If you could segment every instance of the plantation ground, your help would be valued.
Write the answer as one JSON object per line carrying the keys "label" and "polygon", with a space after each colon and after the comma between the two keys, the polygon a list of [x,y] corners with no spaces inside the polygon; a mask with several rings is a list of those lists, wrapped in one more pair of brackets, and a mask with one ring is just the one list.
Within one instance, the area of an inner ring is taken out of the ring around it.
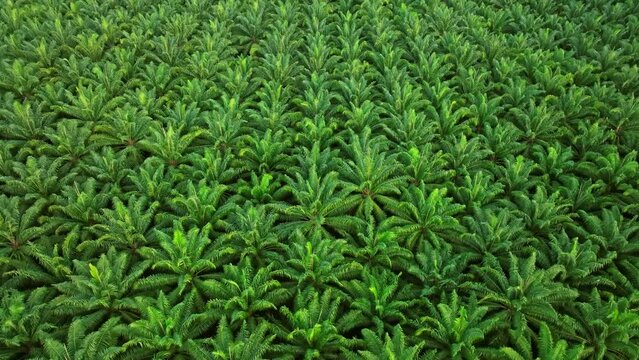
{"label": "plantation ground", "polygon": [[188,0],[0,0],[0,359],[639,359],[639,120],[639,2],[632,0],[460,0],[222,1]]}

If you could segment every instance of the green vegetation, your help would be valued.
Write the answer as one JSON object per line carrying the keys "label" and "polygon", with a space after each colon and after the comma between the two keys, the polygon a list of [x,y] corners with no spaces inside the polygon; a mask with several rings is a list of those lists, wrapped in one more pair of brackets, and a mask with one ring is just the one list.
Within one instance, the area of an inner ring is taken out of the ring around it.
{"label": "green vegetation", "polygon": [[221,0],[0,0],[0,359],[106,360],[113,359],[510,359],[514,360],[639,359],[639,43],[639,2],[635,0]]}

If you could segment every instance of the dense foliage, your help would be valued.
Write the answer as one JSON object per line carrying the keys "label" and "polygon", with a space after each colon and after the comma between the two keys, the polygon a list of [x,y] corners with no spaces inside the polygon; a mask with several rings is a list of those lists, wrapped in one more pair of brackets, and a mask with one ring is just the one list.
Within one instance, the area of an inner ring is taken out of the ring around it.
{"label": "dense foliage", "polygon": [[339,1],[199,0],[0,0],[0,358],[7,359],[514,359],[639,359],[639,99],[639,2],[632,0],[343,0]]}

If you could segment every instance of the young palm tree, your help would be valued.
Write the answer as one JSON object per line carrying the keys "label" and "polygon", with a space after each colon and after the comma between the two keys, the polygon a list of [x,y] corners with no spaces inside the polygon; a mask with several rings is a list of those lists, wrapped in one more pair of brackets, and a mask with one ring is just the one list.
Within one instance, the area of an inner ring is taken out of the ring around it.
{"label": "young palm tree", "polygon": [[273,346],[273,350],[281,355],[282,359],[295,359],[299,358],[307,360],[318,358],[331,359],[340,359],[346,350],[355,345],[355,340],[347,338],[344,334],[355,326],[359,321],[360,314],[350,311],[343,314],[340,306],[341,298],[333,296],[330,289],[320,293],[316,292],[310,293],[297,293],[292,310],[283,305],[280,310],[283,319],[274,325],[274,330],[279,340],[278,344]]}
{"label": "young palm tree", "polygon": [[417,303],[415,296],[415,290],[412,286],[404,284],[400,284],[400,277],[388,270],[375,270],[365,268],[362,276],[362,280],[357,279],[351,281],[346,284],[346,289],[350,295],[351,309],[360,311],[364,315],[363,320],[364,322],[358,325],[365,327],[371,326],[375,329],[377,334],[381,336],[386,331],[391,330],[394,325],[405,323],[411,311],[411,307]]}
{"label": "young palm tree", "polygon": [[151,298],[147,297],[136,297],[136,304],[141,313],[141,318],[132,322],[128,326],[119,328],[120,335],[127,340],[122,346],[124,352],[118,357],[124,359],[157,358],[169,358],[178,360],[195,359],[210,359],[210,353],[205,350],[203,334],[211,327],[213,316],[212,312],[199,312],[195,305],[195,293],[189,293],[178,303],[173,305],[161,290],[159,296]]}
{"label": "young palm tree", "polygon": [[42,347],[44,343],[52,340],[56,327],[56,321],[48,303],[55,295],[51,288],[41,287],[27,293],[8,288],[2,289],[0,296],[0,356],[8,358],[24,358],[42,355]]}
{"label": "young palm tree", "polygon": [[331,289],[340,295],[346,295],[342,289],[346,281],[357,277],[363,269],[362,265],[353,259],[346,256],[349,248],[347,241],[342,239],[325,238],[318,234],[313,235],[308,238],[298,231],[290,237],[292,241],[288,246],[285,264],[283,264],[280,273],[295,282],[297,287],[301,292],[312,291],[323,291],[327,289]]}
{"label": "young palm tree", "polygon": [[105,250],[112,246],[116,247],[116,249],[127,250],[135,255],[138,250],[149,243],[154,238],[153,223],[154,214],[158,211],[159,204],[155,202],[149,204],[144,198],[138,198],[131,196],[128,200],[128,205],[115,196],[112,200],[115,209],[105,208],[102,209],[102,214],[96,215],[96,224],[91,227],[91,231],[97,236],[97,239],[88,239],[77,245],[77,250],[92,255]]}
{"label": "young palm tree", "polygon": [[215,338],[208,339],[204,341],[207,347],[211,349],[212,358],[216,360],[227,360],[231,359],[242,360],[258,360],[265,359],[270,353],[275,335],[269,333],[270,324],[266,322],[260,323],[257,329],[250,331],[245,321],[238,331],[234,332],[230,326],[225,316],[219,322]]}
{"label": "young palm tree", "polygon": [[231,249],[233,258],[237,259],[239,256],[239,261],[248,258],[253,266],[260,267],[266,266],[271,263],[279,263],[285,261],[283,255],[287,251],[287,247],[275,230],[275,224],[278,218],[277,214],[269,213],[266,206],[255,206],[247,201],[242,208],[238,208],[237,212],[230,216],[229,221],[228,232],[221,237],[222,243]]}
{"label": "young palm tree", "polygon": [[121,320],[118,316],[110,318],[97,329],[91,332],[86,328],[81,320],[75,320],[68,326],[66,340],[64,343],[53,338],[46,339],[43,346],[44,352],[43,356],[37,357],[33,359],[64,360],[86,360],[98,358],[108,360],[116,359],[124,351],[118,344],[119,333],[118,329],[122,327]]}
{"label": "young palm tree", "polygon": [[464,209],[463,205],[455,204],[446,196],[446,189],[436,189],[430,192],[426,190],[425,185],[404,188],[401,201],[394,207],[390,208],[392,215],[380,225],[383,229],[393,229],[404,247],[414,251],[422,242],[431,242],[436,248],[443,242],[456,236],[464,229],[455,216]]}
{"label": "young palm tree", "polygon": [[332,232],[339,234],[346,234],[350,231],[360,229],[364,223],[360,218],[347,214],[355,206],[358,199],[346,196],[351,192],[346,189],[337,190],[339,184],[337,172],[330,172],[323,177],[319,176],[315,168],[310,168],[309,177],[305,178],[299,173],[294,180],[286,176],[288,184],[287,188],[290,192],[296,204],[294,205],[274,204],[275,209],[281,214],[285,222],[278,226],[278,231],[285,235],[291,234],[298,229],[305,234],[312,234],[317,233],[325,237],[332,237]]}
{"label": "young palm tree", "polygon": [[415,324],[418,328],[416,335],[425,340],[425,349],[435,349],[425,358],[434,359],[447,359],[462,360],[479,358],[482,352],[481,342],[490,337],[497,327],[499,322],[504,319],[499,316],[488,316],[488,307],[478,305],[476,301],[472,300],[465,305],[454,290],[449,299],[438,304],[429,304],[429,314],[420,318]]}
{"label": "young palm tree", "polygon": [[166,289],[170,292],[166,296],[171,300],[180,299],[184,293],[191,293],[197,295],[196,300],[202,300],[207,288],[205,284],[207,280],[212,278],[219,258],[233,250],[227,249],[219,249],[211,245],[209,235],[211,226],[210,224],[201,229],[195,228],[185,231],[177,220],[174,224],[172,236],[156,230],[156,238],[160,248],[148,247],[140,248],[139,253],[148,263],[155,272],[139,280],[134,287],[138,291],[150,291],[160,289]]}
{"label": "young palm tree", "polygon": [[444,244],[440,249],[434,248],[429,242],[423,242],[415,256],[414,262],[408,269],[408,274],[415,277],[417,280],[411,281],[420,291],[421,298],[418,299],[419,302],[430,300],[439,299],[446,294],[454,290],[463,291],[468,291],[470,287],[470,281],[474,278],[469,270],[470,264],[481,257],[466,252],[458,253],[454,253],[452,245]]}
{"label": "young palm tree", "polygon": [[149,265],[147,261],[132,262],[131,257],[124,253],[118,253],[112,246],[106,254],[101,255],[95,264],[87,261],[73,260],[73,273],[66,278],[68,280],[54,285],[59,295],[51,301],[55,313],[59,315],[68,316],[83,322],[83,326],[89,329],[96,329],[113,316],[119,316],[126,320],[130,321],[136,317],[138,310],[132,298],[136,294],[135,285]]}
{"label": "young palm tree", "polygon": [[387,217],[383,209],[395,204],[400,193],[399,187],[407,182],[408,177],[400,174],[401,165],[396,159],[395,155],[386,156],[382,141],[370,141],[370,147],[363,147],[367,144],[367,140],[371,130],[367,128],[363,133],[357,135],[351,134],[351,143],[344,146],[346,154],[350,160],[340,162],[337,169],[340,175],[342,182],[341,186],[345,192],[350,194],[344,201],[356,204],[355,213],[360,218],[373,214],[378,220]]}
{"label": "young palm tree", "polygon": [[350,360],[407,360],[418,359],[420,352],[424,346],[424,341],[418,343],[413,346],[407,344],[407,339],[400,325],[396,325],[392,331],[392,338],[388,332],[382,337],[381,337],[374,332],[368,329],[362,330],[364,349],[356,352],[348,352],[346,358]]}
{"label": "young palm tree", "polygon": [[580,293],[555,280],[564,269],[559,264],[546,269],[537,269],[535,252],[529,257],[522,260],[511,253],[509,264],[504,266],[494,256],[488,255],[484,261],[484,265],[475,267],[474,271],[481,282],[475,283],[472,287],[479,297],[479,304],[486,306],[491,316],[501,318],[503,322],[500,326],[517,331],[518,334],[531,333],[543,322],[552,327],[553,331],[568,334],[572,331],[570,320],[563,316],[559,310],[576,299]]}
{"label": "young palm tree", "polygon": [[[578,360],[583,358],[588,354],[583,344],[576,346],[569,346],[568,342],[562,339],[558,341],[554,341],[550,328],[544,323],[542,323],[537,338],[537,346],[534,350],[532,346],[532,341],[530,337],[521,337],[514,331],[510,330],[514,347],[504,347],[500,349],[504,357],[510,360]],[[535,357],[533,354],[537,354]]]}
{"label": "young palm tree", "polygon": [[400,246],[397,240],[397,234],[390,230],[380,229],[375,223],[374,217],[369,215],[368,224],[365,233],[359,233],[353,238],[347,251],[352,256],[361,264],[370,269],[399,269],[406,270],[407,266],[413,255],[409,250]]}
{"label": "young palm tree", "polygon": [[229,224],[228,218],[232,213],[236,212],[239,208],[236,202],[237,197],[232,196],[228,196],[229,190],[228,186],[216,183],[210,185],[204,180],[200,180],[196,185],[192,180],[187,180],[183,187],[184,191],[173,189],[168,206],[172,211],[159,216],[157,220],[164,227],[177,221],[187,229],[198,227],[202,228],[210,224],[210,227],[206,229],[218,233],[228,230]]}
{"label": "young palm tree", "polygon": [[254,270],[247,257],[237,265],[225,265],[223,274],[217,279],[207,280],[204,292],[209,299],[206,307],[212,312],[216,312],[226,316],[230,319],[230,324],[235,327],[246,320],[251,331],[257,329],[260,321],[264,321],[271,314],[282,304],[290,298],[291,290],[283,287],[280,281],[275,278],[274,264]]}
{"label": "young palm tree", "polygon": [[0,195],[0,278],[2,282],[8,289],[17,286],[24,286],[29,289],[42,284],[51,284],[56,275],[48,272],[46,268],[38,264],[39,245],[44,246],[46,239],[53,235],[54,223],[45,221],[42,217],[47,201],[43,199],[36,200],[32,205],[17,196],[9,198],[4,195]]}

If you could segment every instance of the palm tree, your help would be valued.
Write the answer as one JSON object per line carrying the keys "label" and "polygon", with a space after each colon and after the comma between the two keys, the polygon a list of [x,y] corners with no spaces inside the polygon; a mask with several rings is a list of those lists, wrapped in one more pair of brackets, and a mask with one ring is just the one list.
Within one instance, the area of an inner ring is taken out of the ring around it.
{"label": "palm tree", "polygon": [[195,304],[196,295],[192,292],[186,295],[181,302],[173,305],[161,290],[159,295],[153,298],[139,297],[135,298],[136,305],[141,313],[141,318],[132,322],[127,326],[118,328],[119,333],[127,340],[123,345],[123,353],[119,358],[125,359],[156,358],[169,358],[178,360],[195,359],[210,359],[210,354],[205,350],[203,335],[211,326],[214,315],[210,312],[199,312]]}
{"label": "palm tree", "polygon": [[50,302],[56,314],[73,317],[73,319],[82,321],[85,328],[90,329],[96,329],[113,316],[119,316],[128,321],[136,318],[138,310],[132,298],[136,293],[135,284],[150,265],[147,261],[132,262],[131,257],[124,253],[119,253],[112,247],[94,263],[77,259],[73,261],[73,273],[67,276],[67,280],[53,285],[59,294]]}
{"label": "palm tree", "polygon": [[172,289],[166,296],[173,301],[182,297],[184,293],[192,293],[197,295],[197,300],[202,300],[207,288],[205,284],[207,279],[211,279],[217,266],[216,262],[224,255],[233,251],[229,249],[220,249],[212,245],[209,236],[211,225],[206,225],[203,229],[193,228],[186,232],[180,223],[175,221],[172,236],[156,230],[156,236],[160,249],[148,246],[142,247],[139,251],[140,256],[147,261],[155,272],[139,280],[135,285],[135,289],[139,291],[148,291],[160,289]]}
{"label": "palm tree", "polygon": [[244,258],[248,258],[253,266],[262,267],[270,263],[283,262],[284,260],[283,254],[287,251],[287,247],[275,230],[275,224],[278,218],[277,214],[273,213],[269,213],[267,207],[262,205],[256,206],[247,201],[242,208],[240,208],[230,216],[229,221],[228,230],[221,238],[221,243],[231,248],[233,258],[239,258],[241,262]]}
{"label": "palm tree", "polygon": [[503,356],[510,360],[578,360],[583,358],[588,354],[583,344],[576,346],[570,346],[566,340],[562,339],[558,341],[554,341],[550,328],[545,323],[541,323],[537,340],[537,347],[533,350],[531,337],[522,337],[517,335],[515,331],[510,330],[512,340],[514,347],[502,347],[500,350]]}
{"label": "palm tree", "polygon": [[329,359],[340,359],[346,349],[351,348],[356,342],[352,339],[346,338],[343,334],[352,329],[359,319],[359,314],[353,311],[341,313],[341,298],[333,296],[329,288],[321,294],[317,292],[307,293],[300,293],[296,296],[293,309],[283,306],[279,309],[283,319],[275,324],[274,329],[281,343],[273,346],[273,350],[285,359],[301,358],[307,360],[318,358]]}
{"label": "palm tree", "polygon": [[96,330],[90,331],[86,328],[81,320],[75,320],[68,326],[66,340],[64,343],[53,338],[47,338],[44,342],[43,348],[44,352],[43,356],[33,358],[40,360],[88,360],[98,358],[108,360],[117,359],[119,355],[123,352],[123,348],[118,344],[119,330],[122,326],[120,317],[111,317]]}
{"label": "palm tree", "polygon": [[0,294],[0,331],[0,356],[8,358],[23,358],[41,355],[41,348],[46,341],[50,341],[56,329],[56,321],[49,305],[49,301],[56,295],[52,288],[40,287],[28,293],[20,292],[15,289],[5,288]]}
{"label": "palm tree", "polygon": [[480,343],[491,335],[496,329],[499,322],[504,319],[500,316],[490,316],[488,307],[479,305],[473,299],[465,305],[454,290],[449,298],[435,305],[429,304],[429,314],[420,318],[415,325],[419,327],[415,335],[425,339],[425,349],[435,349],[425,356],[430,359],[451,359],[458,360],[479,358],[483,350]]}
{"label": "palm tree", "polygon": [[210,348],[213,359],[220,360],[228,360],[232,359],[239,360],[263,360],[272,348],[272,343],[275,337],[269,330],[270,324],[266,322],[260,323],[256,329],[250,331],[246,322],[243,322],[239,330],[234,332],[229,325],[226,317],[223,317],[219,322],[215,338],[204,340],[205,344]]}
{"label": "palm tree", "polygon": [[522,259],[517,257],[511,253],[508,267],[501,264],[498,259],[491,255],[486,255],[483,266],[474,266],[474,272],[479,280],[471,287],[481,297],[479,302],[482,306],[486,306],[491,316],[501,318],[503,322],[502,326],[515,330],[520,334],[533,331],[543,322],[547,323],[554,331],[567,334],[571,333],[570,321],[561,315],[560,309],[577,298],[578,292],[555,280],[564,269],[559,265],[555,265],[546,269],[537,269],[536,264],[536,254],[534,251],[528,258]]}
{"label": "palm tree", "polygon": [[401,201],[395,207],[389,208],[393,215],[380,225],[382,229],[392,229],[398,236],[403,246],[413,251],[423,242],[429,242],[438,247],[441,242],[448,240],[459,234],[464,229],[454,216],[464,209],[464,205],[454,204],[450,198],[445,197],[446,189],[436,189],[430,192],[426,190],[425,185],[418,186],[412,186],[404,189]]}
{"label": "palm tree", "polygon": [[322,177],[318,176],[316,168],[310,168],[309,177],[305,178],[300,174],[296,174],[296,180],[286,177],[288,184],[287,186],[296,204],[287,206],[283,204],[274,204],[275,209],[282,215],[281,219],[286,221],[276,228],[285,236],[299,230],[306,234],[318,233],[326,237],[331,237],[333,232],[344,234],[362,227],[363,221],[357,217],[347,214],[356,204],[357,198],[348,197],[349,190],[337,190],[339,184],[337,172],[330,172]]}
{"label": "palm tree", "polygon": [[421,350],[423,349],[425,342],[421,341],[413,346],[408,345],[405,335],[400,325],[396,325],[392,331],[392,338],[388,332],[382,337],[381,337],[374,332],[368,329],[363,329],[362,332],[364,346],[364,350],[358,350],[357,353],[353,352],[347,353],[347,359],[352,360],[409,360],[418,359]]}
{"label": "palm tree", "polygon": [[417,303],[415,296],[415,289],[409,285],[399,283],[400,277],[388,270],[375,270],[365,268],[362,276],[362,280],[356,279],[347,283],[345,287],[349,295],[351,309],[360,311],[364,316],[364,322],[359,325],[364,327],[373,326],[378,335],[382,335],[385,331],[390,330],[395,325],[405,323],[411,312],[411,307]]}
{"label": "palm tree", "polygon": [[347,251],[360,263],[370,269],[399,269],[406,270],[413,255],[409,250],[400,246],[397,240],[397,234],[391,230],[380,229],[376,224],[373,216],[369,214],[368,224],[365,233],[359,233],[351,240],[350,245]]}
{"label": "palm tree", "polygon": [[331,289],[341,295],[345,295],[341,288],[345,286],[346,282],[358,276],[363,268],[361,264],[346,256],[349,247],[346,240],[340,239],[325,238],[318,234],[313,235],[307,238],[299,230],[290,237],[292,241],[288,245],[285,260],[279,272],[296,283],[296,287],[302,292],[311,291],[323,291],[327,289]]}
{"label": "palm tree", "polygon": [[401,186],[406,183],[408,177],[400,173],[401,165],[396,159],[396,155],[386,156],[383,141],[367,141],[371,130],[367,128],[359,135],[351,134],[351,143],[343,146],[348,160],[342,160],[338,165],[337,170],[342,181],[341,188],[350,195],[344,201],[356,204],[355,213],[360,218],[372,213],[378,220],[386,218],[385,209],[398,201],[394,198],[399,196]]}
{"label": "palm tree", "polygon": [[219,279],[207,280],[204,292],[209,299],[207,306],[212,312],[217,312],[228,317],[232,326],[237,326],[246,320],[251,331],[257,329],[259,322],[266,318],[290,297],[291,290],[283,288],[281,282],[275,279],[276,274],[273,269],[275,264],[270,264],[255,271],[248,258],[244,258],[238,265],[225,265],[224,270]]}
{"label": "palm tree", "polygon": [[639,316],[633,308],[627,298],[616,298],[612,297],[606,302],[595,287],[586,298],[586,302],[576,302],[570,305],[567,312],[576,320],[575,331],[577,336],[576,340],[585,344],[585,349],[592,359],[633,359],[639,351]]}

